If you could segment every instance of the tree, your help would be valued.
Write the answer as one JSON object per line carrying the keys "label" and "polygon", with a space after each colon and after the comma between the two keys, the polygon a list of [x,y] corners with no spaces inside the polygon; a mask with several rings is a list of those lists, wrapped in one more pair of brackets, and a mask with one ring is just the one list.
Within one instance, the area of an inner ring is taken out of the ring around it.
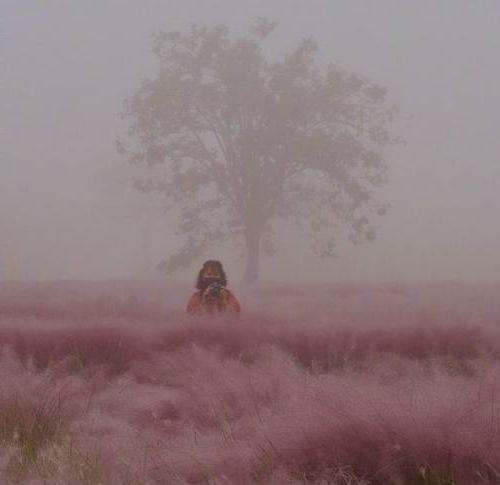
{"label": "tree", "polygon": [[246,37],[233,37],[226,26],[194,27],[188,32],[161,32],[155,37],[154,52],[158,61],[158,70],[154,78],[145,81],[125,103],[124,117],[130,120],[127,143],[120,141],[120,151],[127,154],[131,163],[147,166],[147,173],[136,179],[135,186],[142,191],[163,193],[170,208],[177,208],[177,233],[184,238],[184,245],[159,266],[169,272],[187,265],[214,244],[230,240],[244,242],[246,257],[245,282],[254,282],[258,276],[261,252],[273,253],[277,240],[273,230],[278,220],[296,224],[311,238],[313,250],[321,256],[333,255],[339,223],[347,228],[349,239],[355,243],[373,239],[375,233],[369,215],[384,213],[385,207],[375,202],[374,191],[387,179],[383,148],[395,141],[388,130],[395,111],[387,102],[385,89],[335,63],[321,67],[317,61],[317,46],[312,39],[302,40],[280,60],[269,60],[262,49],[275,24],[259,18]]}

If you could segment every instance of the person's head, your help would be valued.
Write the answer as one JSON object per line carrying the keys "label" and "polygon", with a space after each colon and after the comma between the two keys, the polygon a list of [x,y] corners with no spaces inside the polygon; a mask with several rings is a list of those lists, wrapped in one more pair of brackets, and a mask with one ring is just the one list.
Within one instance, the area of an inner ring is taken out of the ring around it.
{"label": "person's head", "polygon": [[221,262],[216,260],[207,260],[203,265],[198,274],[196,288],[200,290],[206,289],[210,284],[214,283],[218,283],[223,286],[227,286],[227,279]]}

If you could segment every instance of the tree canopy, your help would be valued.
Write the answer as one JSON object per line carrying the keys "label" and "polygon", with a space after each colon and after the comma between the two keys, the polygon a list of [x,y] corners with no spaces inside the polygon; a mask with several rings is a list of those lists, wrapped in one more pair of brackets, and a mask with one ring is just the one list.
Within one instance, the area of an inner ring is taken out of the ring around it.
{"label": "tree canopy", "polygon": [[256,281],[261,250],[272,252],[280,239],[273,231],[278,221],[286,221],[301,229],[310,237],[313,250],[320,256],[332,256],[340,227],[344,227],[350,240],[355,243],[374,239],[372,215],[384,213],[385,206],[376,201],[376,189],[386,181],[387,167],[383,149],[394,141],[389,129],[395,110],[387,101],[385,89],[361,75],[350,72],[336,62],[321,66],[317,59],[317,46],[311,38],[302,40],[280,59],[268,59],[264,47],[276,24],[259,18],[245,37],[233,36],[227,26],[195,27],[186,32],[160,32],[155,38],[153,50],[159,64],[155,77],[145,81],[125,103],[124,115],[130,122],[127,138],[119,145],[132,163],[144,165],[148,170],[134,182],[139,191],[162,193],[169,207],[177,209],[177,233],[185,239],[182,246],[159,266],[169,272],[186,265],[216,244],[230,240],[243,243],[247,257],[246,282]]}

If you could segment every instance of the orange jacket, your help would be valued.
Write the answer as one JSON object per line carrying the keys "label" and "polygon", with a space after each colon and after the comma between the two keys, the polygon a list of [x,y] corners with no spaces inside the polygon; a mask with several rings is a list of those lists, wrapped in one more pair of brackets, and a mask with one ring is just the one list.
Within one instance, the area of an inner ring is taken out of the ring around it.
{"label": "orange jacket", "polygon": [[192,315],[200,315],[231,314],[235,315],[241,313],[241,307],[236,297],[230,290],[223,288],[221,292],[221,297],[214,300],[204,297],[203,290],[199,290],[192,295],[187,306],[187,312]]}

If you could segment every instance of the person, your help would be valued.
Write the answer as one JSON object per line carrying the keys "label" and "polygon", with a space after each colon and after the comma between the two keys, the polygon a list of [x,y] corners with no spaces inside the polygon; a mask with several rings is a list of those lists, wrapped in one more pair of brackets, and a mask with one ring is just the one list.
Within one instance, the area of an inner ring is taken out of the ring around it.
{"label": "person", "polygon": [[198,274],[196,285],[197,290],[191,297],[187,305],[187,312],[191,315],[237,315],[241,313],[241,308],[238,300],[234,294],[227,288],[227,278],[221,262],[216,260],[207,260],[203,265]]}

